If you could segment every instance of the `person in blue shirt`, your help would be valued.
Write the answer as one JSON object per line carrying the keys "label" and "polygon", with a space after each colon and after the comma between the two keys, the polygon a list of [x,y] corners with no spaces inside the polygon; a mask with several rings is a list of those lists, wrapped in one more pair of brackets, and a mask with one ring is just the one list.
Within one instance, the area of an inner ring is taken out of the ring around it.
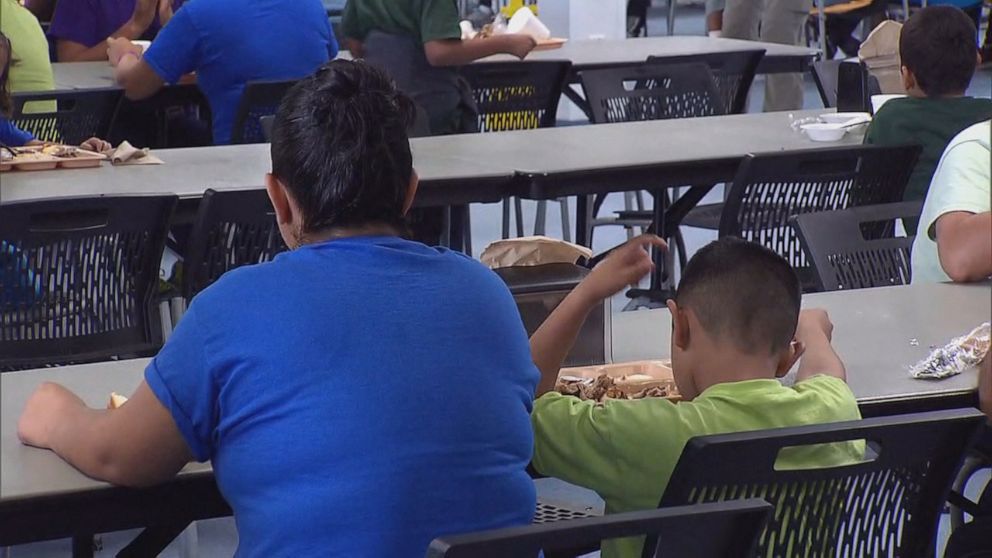
{"label": "person in blue shirt", "polygon": [[430,540],[441,535],[530,523],[536,507],[535,487],[526,470],[534,447],[529,415],[539,377],[513,297],[497,275],[463,254],[402,239],[405,217],[418,186],[406,131],[415,109],[384,74],[362,63],[338,60],[327,64],[289,90],[275,118],[271,150],[273,172],[265,178],[282,237],[291,249],[267,263],[235,269],[195,297],[170,339],[146,368],[143,383],[122,407],[112,410],[89,409],[74,395],[56,384],[43,384],[27,402],[17,430],[23,443],[53,450],[88,476],[122,485],[141,486],[167,481],[190,460],[211,461],[219,488],[233,510],[239,533],[238,557],[318,556],[423,557]]}
{"label": "person in blue shirt", "polygon": [[159,34],[146,52],[126,38],[108,39],[108,56],[115,69],[115,77],[129,99],[143,99],[151,96],[165,85],[177,83],[184,75],[195,72],[198,85],[210,104],[213,118],[213,139],[215,144],[230,144],[234,117],[246,83],[250,81],[298,79],[311,73],[319,66],[337,55],[338,46],[321,0],[254,0],[250,2],[235,0],[191,0],[182,4]]}

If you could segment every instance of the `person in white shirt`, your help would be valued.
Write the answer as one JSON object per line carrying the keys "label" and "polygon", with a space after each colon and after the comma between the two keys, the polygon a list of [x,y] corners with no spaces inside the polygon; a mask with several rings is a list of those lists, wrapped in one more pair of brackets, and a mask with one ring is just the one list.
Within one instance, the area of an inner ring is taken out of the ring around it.
{"label": "person in white shirt", "polygon": [[980,281],[992,277],[992,146],[992,119],[973,125],[955,136],[946,148],[935,172],[923,210],[912,252],[912,282],[967,282]]}

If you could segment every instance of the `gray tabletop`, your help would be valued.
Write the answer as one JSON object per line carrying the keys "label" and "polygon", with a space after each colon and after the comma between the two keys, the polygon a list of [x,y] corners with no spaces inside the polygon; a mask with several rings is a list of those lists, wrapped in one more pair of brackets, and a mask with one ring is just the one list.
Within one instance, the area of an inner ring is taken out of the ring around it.
{"label": "gray tabletop", "polygon": [[[247,145],[158,150],[153,153],[164,161],[163,165],[112,166],[107,163],[98,168],[86,169],[5,173],[0,180],[0,201],[5,203],[57,197],[157,193],[174,193],[183,198],[199,198],[206,189],[240,189],[263,186],[265,174],[272,169],[268,144]],[[499,180],[508,180],[514,172],[506,160],[481,156],[464,146],[465,139],[453,136],[414,139],[411,143],[416,167],[423,183]],[[500,197],[497,192],[491,200],[481,199],[474,201],[494,201]]]}
{"label": "gray tabletop", "polygon": [[[141,382],[146,359],[133,360],[0,374],[0,503],[43,495],[56,495],[107,488],[108,484],[87,478],[49,451],[23,446],[16,437],[16,424],[28,397],[43,381],[52,381],[62,384],[77,394],[90,406],[101,407],[106,405],[112,391],[130,395]],[[184,474],[201,473],[210,469],[205,465],[191,464],[184,470]]]}
{"label": "gray tabletop", "polygon": [[[411,143],[417,170],[424,182],[509,179],[516,172],[543,175],[596,171],[607,175],[624,169],[648,166],[683,166],[689,163],[704,167],[718,161],[734,167],[748,153],[819,148],[861,141],[851,134],[838,143],[815,143],[790,128],[789,113],[764,113],[704,118],[568,127],[489,134],[472,134],[413,139]],[[69,196],[156,193],[174,193],[187,198],[200,197],[205,189],[235,189],[262,186],[264,174],[271,169],[267,144],[161,150],[155,152],[166,164],[114,167],[106,164],[96,169],[6,173],[0,181],[0,201],[7,202]],[[495,201],[501,192],[483,190],[484,195],[471,201]],[[824,111],[805,111],[794,116],[810,116]]]}
{"label": "gray tabletop", "polygon": [[[973,370],[944,380],[930,381],[912,379],[907,368],[929,355],[931,347],[944,345],[953,338],[967,333],[980,324],[992,319],[992,287],[985,285],[926,284],[900,287],[890,287],[805,295],[803,306],[826,308],[834,324],[834,346],[846,365],[849,385],[861,404],[974,392],[977,388],[977,373]],[[667,309],[622,313],[613,317],[613,359],[618,362],[647,359],[667,358],[670,353],[671,320]]]}
{"label": "gray tabletop", "polygon": [[[536,51],[527,56],[527,60],[570,60],[576,70],[598,67],[643,62],[650,56],[672,57],[699,54],[709,54],[762,49],[766,51],[765,57],[768,62],[759,67],[759,73],[775,73],[788,70],[797,71],[802,65],[802,61],[810,60],[817,56],[817,51],[809,48],[761,42],[699,36],[665,36],[629,39],[597,40],[570,40],[559,49]],[[491,57],[485,60],[514,60],[509,55]]]}
{"label": "gray tabletop", "polygon": [[[799,60],[812,59],[818,52],[807,48],[759,42],[697,36],[675,36],[617,40],[571,40],[559,49],[534,52],[528,56],[527,60],[570,60],[577,70],[594,67],[642,62],[650,56],[680,56],[694,54],[705,54],[746,50],[765,49],[768,62],[759,68],[759,72],[769,73],[789,69],[785,66],[799,66]],[[52,64],[56,89],[86,89],[115,87],[112,69],[106,61],[99,62],[57,63]],[[495,56],[485,60],[517,60],[509,56]],[[342,52],[341,58],[350,59],[350,53]]]}

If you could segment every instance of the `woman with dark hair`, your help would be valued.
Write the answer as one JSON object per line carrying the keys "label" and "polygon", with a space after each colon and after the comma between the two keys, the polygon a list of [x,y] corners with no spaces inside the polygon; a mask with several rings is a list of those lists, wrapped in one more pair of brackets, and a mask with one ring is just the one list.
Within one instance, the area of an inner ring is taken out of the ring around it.
{"label": "woman with dark hair", "polygon": [[220,490],[232,507],[239,531],[238,556],[422,556],[431,540],[439,535],[529,523],[535,508],[535,488],[525,470],[533,452],[529,414],[538,377],[512,296],[496,275],[462,254],[402,239],[403,223],[418,185],[406,132],[414,106],[383,74],[362,63],[333,61],[299,83],[286,95],[275,119],[271,149],[272,173],[265,178],[282,237],[291,249],[268,263],[236,269],[197,296],[165,346],[146,369],[145,380],[126,404],[112,411],[89,409],[74,395],[56,384],[45,384],[29,399],[17,429],[23,443],[51,449],[87,475],[121,485],[140,486],[166,481],[190,461],[211,460]]}

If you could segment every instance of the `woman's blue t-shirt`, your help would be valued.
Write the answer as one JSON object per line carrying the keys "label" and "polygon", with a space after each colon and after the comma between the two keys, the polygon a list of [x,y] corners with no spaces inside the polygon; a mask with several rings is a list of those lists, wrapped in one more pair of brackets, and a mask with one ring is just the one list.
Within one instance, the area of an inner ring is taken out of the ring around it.
{"label": "woman's blue t-shirt", "polygon": [[219,487],[233,509],[240,537],[238,556],[372,556],[423,557],[430,540],[441,535],[530,523],[535,507],[535,488],[525,469],[531,458],[533,438],[529,417],[538,374],[530,356],[527,338],[511,294],[495,274],[462,254],[391,237],[336,239],[279,255],[273,262],[233,270],[196,297],[168,342],[144,373],[148,384],[172,416],[197,460],[212,460]]}

